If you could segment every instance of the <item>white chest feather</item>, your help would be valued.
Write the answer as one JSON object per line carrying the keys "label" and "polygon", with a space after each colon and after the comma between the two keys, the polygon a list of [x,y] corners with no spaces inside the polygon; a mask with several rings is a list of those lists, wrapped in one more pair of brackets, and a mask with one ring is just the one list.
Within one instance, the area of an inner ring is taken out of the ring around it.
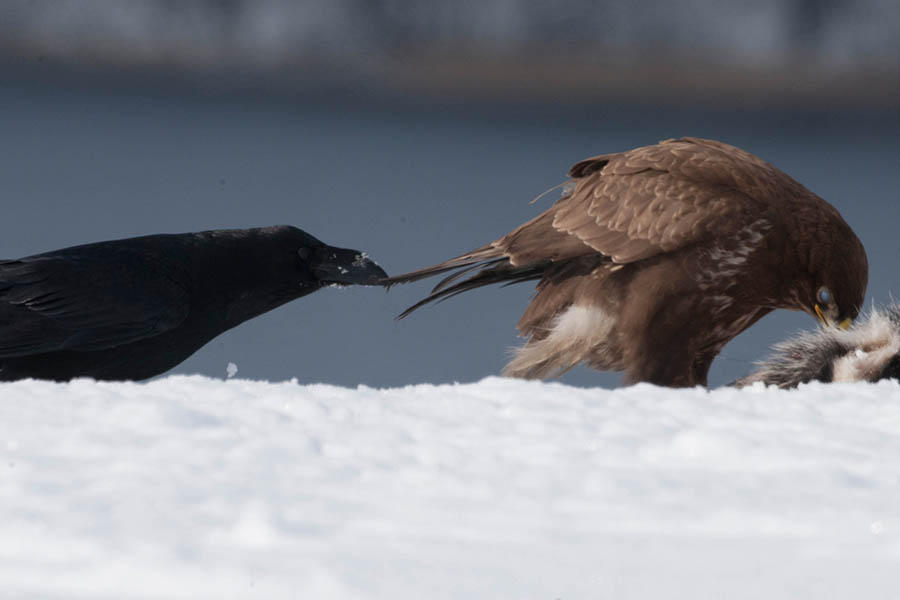
{"label": "white chest feather", "polygon": [[515,377],[545,377],[552,374],[558,374],[572,368],[580,362],[592,359],[602,360],[602,355],[607,347],[609,337],[616,323],[615,319],[600,307],[593,306],[571,305],[553,320],[549,334],[538,340],[532,339],[524,346],[515,350],[514,357],[505,368],[504,374]]}

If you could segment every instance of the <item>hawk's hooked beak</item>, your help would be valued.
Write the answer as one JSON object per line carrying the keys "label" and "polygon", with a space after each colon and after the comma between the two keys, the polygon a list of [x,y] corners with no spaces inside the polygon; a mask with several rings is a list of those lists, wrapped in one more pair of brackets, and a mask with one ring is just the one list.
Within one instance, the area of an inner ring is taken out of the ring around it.
{"label": "hawk's hooked beak", "polygon": [[842,330],[846,330],[852,325],[852,319],[848,317],[841,321],[836,323],[826,316],[826,315],[819,305],[820,304],[815,304],[814,308],[816,316],[821,326],[826,328],[835,326]]}

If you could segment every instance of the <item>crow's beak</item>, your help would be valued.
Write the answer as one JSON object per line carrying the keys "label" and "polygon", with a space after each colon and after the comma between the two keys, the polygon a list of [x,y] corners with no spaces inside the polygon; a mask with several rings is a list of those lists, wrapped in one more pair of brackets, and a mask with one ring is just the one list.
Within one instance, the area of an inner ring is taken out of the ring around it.
{"label": "crow's beak", "polygon": [[388,275],[381,268],[364,253],[357,250],[325,246],[317,251],[318,264],[314,268],[313,272],[318,279],[324,283],[331,283],[347,285],[377,285]]}

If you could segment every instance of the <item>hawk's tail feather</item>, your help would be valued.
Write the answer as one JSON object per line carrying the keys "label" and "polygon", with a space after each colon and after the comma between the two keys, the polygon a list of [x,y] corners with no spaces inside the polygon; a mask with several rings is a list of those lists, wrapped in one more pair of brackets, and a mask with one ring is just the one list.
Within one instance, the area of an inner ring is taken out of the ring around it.
{"label": "hawk's tail feather", "polygon": [[[503,251],[489,245],[450,259],[441,263],[400,275],[384,278],[380,283],[388,288],[396,284],[409,283],[447,272],[466,267],[477,268],[485,263],[504,260]],[[445,282],[443,281],[435,287],[441,286]]]}
{"label": "hawk's tail feather", "polygon": [[[542,276],[543,267],[513,267],[504,259],[495,259],[472,265],[466,265],[460,273],[456,273],[446,278],[436,286],[430,295],[403,311],[396,319],[402,319],[426,304],[442,301],[472,289],[488,285],[500,283],[508,285],[538,279]],[[462,281],[455,281],[460,277],[475,269],[481,269]]]}
{"label": "hawk's tail feather", "polygon": [[498,264],[507,261],[503,257],[491,260],[473,264],[469,266],[462,268],[456,272],[449,275],[444,278],[431,290],[430,294],[434,294],[439,292],[446,288],[452,283],[475,270],[490,268]]}

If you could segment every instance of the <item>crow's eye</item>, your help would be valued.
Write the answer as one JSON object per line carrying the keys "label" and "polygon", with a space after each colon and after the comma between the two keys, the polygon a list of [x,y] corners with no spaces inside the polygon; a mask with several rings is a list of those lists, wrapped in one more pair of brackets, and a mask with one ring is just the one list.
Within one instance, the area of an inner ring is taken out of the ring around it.
{"label": "crow's eye", "polygon": [[311,249],[307,248],[308,247],[303,247],[298,250],[298,256],[299,256],[301,260],[305,261],[309,259],[312,253]]}
{"label": "crow's eye", "polygon": [[832,300],[831,292],[827,287],[823,286],[818,289],[817,295],[817,300],[820,304],[825,305],[829,305]]}

